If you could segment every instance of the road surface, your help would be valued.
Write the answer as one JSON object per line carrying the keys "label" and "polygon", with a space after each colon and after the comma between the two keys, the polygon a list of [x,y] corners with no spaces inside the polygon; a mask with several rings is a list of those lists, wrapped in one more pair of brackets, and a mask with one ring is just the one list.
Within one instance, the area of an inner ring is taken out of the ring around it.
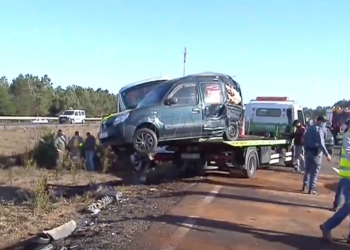
{"label": "road surface", "polygon": [[[331,167],[338,165],[335,158],[332,163],[324,164],[318,185],[319,196],[305,194],[300,191],[302,175],[287,171],[283,171],[279,168],[272,170],[260,170],[255,179],[235,179],[222,176],[209,176],[201,180],[195,188],[188,192],[179,204],[164,215],[156,217],[139,218],[143,220],[150,220],[154,222],[152,227],[140,237],[138,241],[129,246],[129,250],[143,249],[152,250],[189,250],[194,249],[209,250],[213,249],[220,250],[228,249],[241,250],[251,249],[282,250],[324,250],[328,249],[337,250],[350,249],[348,245],[344,244],[348,232],[347,221],[334,231],[334,237],[337,238],[337,243],[330,245],[320,241],[320,235],[319,225],[333,214],[329,209],[333,201],[334,191],[338,178]],[[177,196],[176,192],[168,196]]]}

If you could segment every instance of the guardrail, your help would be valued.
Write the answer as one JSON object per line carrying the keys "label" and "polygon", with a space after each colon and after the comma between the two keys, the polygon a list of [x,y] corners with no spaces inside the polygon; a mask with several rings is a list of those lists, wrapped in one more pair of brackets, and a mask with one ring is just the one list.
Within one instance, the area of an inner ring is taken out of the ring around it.
{"label": "guardrail", "polygon": [[[0,121],[26,121],[38,119],[46,119],[50,121],[53,121],[58,120],[58,117],[39,117],[21,116],[17,116],[19,117],[13,116],[0,116]],[[101,118],[92,118],[86,117],[85,120],[88,121],[100,121],[103,119]]]}
{"label": "guardrail", "polygon": [[99,123],[95,122],[88,122],[90,123],[80,124],[69,124],[49,123],[18,123],[14,124],[12,123],[8,124],[6,123],[0,124],[0,131],[5,130],[9,130],[28,129],[33,128],[37,129],[46,128],[50,128],[54,129],[59,128],[78,127],[78,126],[87,127],[96,127],[100,126]]}

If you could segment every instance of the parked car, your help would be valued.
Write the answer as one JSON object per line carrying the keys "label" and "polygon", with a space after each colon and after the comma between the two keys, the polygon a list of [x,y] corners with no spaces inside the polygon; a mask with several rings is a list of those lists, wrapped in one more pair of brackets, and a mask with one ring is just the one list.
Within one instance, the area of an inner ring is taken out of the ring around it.
{"label": "parked car", "polygon": [[35,123],[42,124],[50,122],[46,119],[44,118],[36,118],[36,119],[31,121],[31,123]]}
{"label": "parked car", "polygon": [[76,110],[71,109],[64,111],[64,113],[59,116],[58,120],[60,124],[68,123],[71,124],[80,123],[84,124],[86,119],[86,115],[84,110]]}
{"label": "parked car", "polygon": [[119,150],[129,149],[141,154],[146,154],[153,153],[158,146],[170,145],[179,141],[189,141],[198,139],[222,136],[226,140],[236,140],[238,136],[239,126],[242,124],[244,115],[241,89],[238,83],[229,76],[224,74],[207,72],[188,76],[166,81],[150,91],[141,101],[135,109],[130,110],[120,113],[113,118],[103,121],[99,135],[101,145],[110,145]]}

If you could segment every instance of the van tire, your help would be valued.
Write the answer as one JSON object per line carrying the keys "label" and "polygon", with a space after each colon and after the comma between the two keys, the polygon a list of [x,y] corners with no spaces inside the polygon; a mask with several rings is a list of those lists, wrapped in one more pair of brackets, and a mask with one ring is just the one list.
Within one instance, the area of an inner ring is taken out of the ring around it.
{"label": "van tire", "polygon": [[[155,132],[148,128],[141,128],[137,130],[136,131],[133,137],[133,149],[138,153],[144,155],[150,154],[155,152],[157,148],[158,142],[157,136]],[[140,146],[144,145],[147,144],[146,148],[141,148]]]}
{"label": "van tire", "polygon": [[239,128],[237,123],[229,123],[227,126],[225,131],[223,135],[223,139],[226,141],[236,141],[238,139],[239,133]]}
{"label": "van tire", "polygon": [[82,120],[82,124],[85,124],[85,120]]}

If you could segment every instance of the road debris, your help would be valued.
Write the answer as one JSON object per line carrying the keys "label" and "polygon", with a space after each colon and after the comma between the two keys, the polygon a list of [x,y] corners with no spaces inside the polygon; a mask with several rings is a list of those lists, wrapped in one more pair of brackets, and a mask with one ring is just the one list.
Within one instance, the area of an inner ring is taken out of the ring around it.
{"label": "road debris", "polygon": [[50,236],[53,240],[57,240],[62,239],[67,237],[73,233],[77,226],[77,223],[73,220],[70,221],[62,225],[51,230],[43,231],[43,233]]}

